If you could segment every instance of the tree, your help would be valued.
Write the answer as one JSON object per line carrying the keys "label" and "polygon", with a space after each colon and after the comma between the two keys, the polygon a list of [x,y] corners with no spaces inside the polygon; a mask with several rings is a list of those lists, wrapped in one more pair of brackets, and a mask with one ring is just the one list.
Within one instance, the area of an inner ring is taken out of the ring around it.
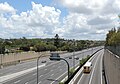
{"label": "tree", "polygon": [[111,30],[107,33],[106,41],[106,45],[109,45],[110,42],[109,42],[112,36],[116,33],[116,29],[115,28],[111,28],[113,29]]}
{"label": "tree", "polygon": [[26,51],[30,51],[30,47],[28,46],[22,46],[21,45],[20,50]]}
{"label": "tree", "polygon": [[2,46],[1,44],[0,49],[0,54],[4,54],[5,52],[5,46]]}
{"label": "tree", "polygon": [[34,46],[34,50],[37,52],[46,51],[46,44],[42,42],[40,43],[39,43]]}
{"label": "tree", "polygon": [[60,35],[56,34],[54,40],[54,47],[55,45],[58,49],[59,47],[59,36]]}

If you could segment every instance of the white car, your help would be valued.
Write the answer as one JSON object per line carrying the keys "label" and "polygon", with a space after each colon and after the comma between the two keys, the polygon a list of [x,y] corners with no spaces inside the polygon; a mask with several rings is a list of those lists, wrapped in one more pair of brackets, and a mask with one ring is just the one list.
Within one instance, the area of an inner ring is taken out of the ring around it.
{"label": "white car", "polygon": [[76,56],[74,58],[77,60],[80,58]]}

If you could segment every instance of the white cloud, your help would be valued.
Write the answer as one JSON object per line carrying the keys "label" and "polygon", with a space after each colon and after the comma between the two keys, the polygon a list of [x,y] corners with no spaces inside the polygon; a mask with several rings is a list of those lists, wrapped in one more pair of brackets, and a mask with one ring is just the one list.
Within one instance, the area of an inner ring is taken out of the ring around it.
{"label": "white cloud", "polygon": [[[118,19],[117,14],[119,14],[120,8],[120,1],[118,0],[56,0],[57,2],[63,6],[68,10],[68,15],[67,15],[62,19],[60,20],[61,16],[60,18],[62,12],[54,7],[46,6],[41,5],[43,4],[37,4],[33,2],[31,3],[32,7],[32,9],[25,12],[22,12],[19,14],[16,13],[16,9],[11,6],[6,2],[4,3],[0,3],[0,30],[2,30],[0,35],[2,38],[3,36],[7,38],[12,37],[32,36],[41,37],[52,37],[57,33],[61,36],[65,38],[76,39],[105,39],[105,35],[109,29],[110,29],[116,25]],[[8,15],[10,17],[5,17]]]}
{"label": "white cloud", "polygon": [[79,13],[86,14],[90,14],[97,13],[97,11],[101,10],[105,4],[106,4],[107,0],[58,0],[60,1],[56,0],[59,4],[60,3],[69,10],[69,12]]}
{"label": "white cloud", "polygon": [[[88,25],[98,25],[102,24],[103,25],[107,24],[112,23],[113,19],[114,18],[110,18],[110,17],[106,15],[107,16],[96,16],[91,18],[87,21],[88,23]],[[112,17],[112,16],[111,15],[111,17]]]}
{"label": "white cloud", "polygon": [[15,9],[6,2],[4,3],[0,3],[0,13],[15,13],[17,11]]}
{"label": "white cloud", "polygon": [[105,39],[105,35],[107,32],[109,30],[116,25],[118,18],[117,14],[118,16],[120,9],[120,1],[118,0],[59,0],[60,1],[56,0],[59,3],[67,9],[68,9],[69,14],[65,18],[64,29],[65,27],[64,35],[67,37],[82,39]]}
{"label": "white cloud", "polygon": [[3,26],[1,27],[5,29],[1,29],[5,31],[7,30],[7,32],[12,32],[13,35],[16,35],[14,37],[18,36],[21,37],[25,35],[26,36],[31,36],[42,37],[46,37],[52,35],[54,35],[53,31],[54,31],[56,27],[60,24],[59,19],[59,18],[61,11],[57,9],[55,9],[54,7],[44,6],[40,5],[42,4],[37,4],[33,2],[32,3],[32,10],[30,10],[26,12],[22,12],[18,15],[19,14],[13,14],[8,18],[4,17],[4,15],[0,17],[1,19],[0,26]]}

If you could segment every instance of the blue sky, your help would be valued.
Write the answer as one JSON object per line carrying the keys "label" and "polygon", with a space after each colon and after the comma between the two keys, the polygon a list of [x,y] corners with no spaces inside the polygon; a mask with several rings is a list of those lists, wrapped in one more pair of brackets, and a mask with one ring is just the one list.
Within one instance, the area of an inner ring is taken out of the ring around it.
{"label": "blue sky", "polygon": [[38,3],[44,5],[48,5],[49,6],[52,2],[52,0],[0,0],[0,3],[2,3],[6,2],[10,4],[11,5],[20,12],[26,11],[31,9],[32,7],[31,8],[31,3],[32,1],[36,3]]}
{"label": "blue sky", "polygon": [[115,27],[119,26],[118,21],[118,14],[120,14],[120,0],[72,0],[0,0],[0,37],[3,38],[20,38],[24,36],[25,37],[29,37],[52,38],[56,33],[59,34],[60,37],[63,37],[69,39],[83,39],[100,40],[104,40],[106,37],[107,32],[114,27]]}
{"label": "blue sky", "polygon": [[68,12],[67,12],[66,8],[65,8],[61,6],[56,6],[52,3],[55,3],[53,1],[55,0],[0,0],[0,3],[2,3],[6,2],[10,5],[14,7],[16,10],[17,8],[17,13],[19,14],[24,11],[24,12],[32,9],[31,1],[32,2],[34,2],[38,4],[42,4],[44,6],[53,6],[57,9],[58,7],[62,12],[61,13],[61,17],[62,17],[66,16]]}

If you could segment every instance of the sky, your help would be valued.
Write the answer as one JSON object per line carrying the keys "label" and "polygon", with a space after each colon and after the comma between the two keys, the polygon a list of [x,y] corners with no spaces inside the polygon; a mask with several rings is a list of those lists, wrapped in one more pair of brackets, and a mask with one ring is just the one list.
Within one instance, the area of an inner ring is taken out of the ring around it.
{"label": "sky", "polygon": [[62,38],[70,39],[89,40],[105,40],[107,32],[114,27],[120,26],[119,25],[119,20],[118,16],[120,13],[120,0],[0,0],[0,38],[8,38],[6,39],[13,38],[19,38],[23,37],[30,38],[52,38],[57,34]]}

